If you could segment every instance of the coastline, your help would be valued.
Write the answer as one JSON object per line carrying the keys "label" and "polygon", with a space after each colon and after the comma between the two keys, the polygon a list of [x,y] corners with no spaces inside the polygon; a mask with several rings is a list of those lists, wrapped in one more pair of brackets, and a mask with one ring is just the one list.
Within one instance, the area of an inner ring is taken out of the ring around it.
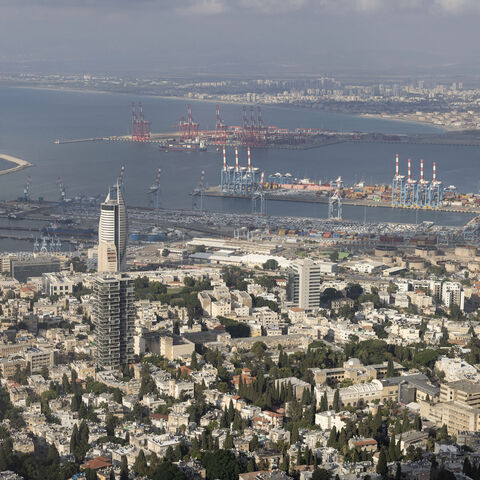
{"label": "coastline", "polygon": [[25,160],[6,154],[0,153],[0,159],[1,159],[14,164],[15,166],[0,171],[0,176],[5,175],[19,171],[29,167],[33,166],[33,164]]}
{"label": "coastline", "polygon": [[[37,86],[15,85],[6,85],[7,88],[25,89],[49,91],[73,93],[121,95],[137,95],[147,98],[157,98],[167,100],[191,102],[198,102],[225,105],[258,105],[254,102],[238,102],[216,99],[204,99],[192,98],[185,96],[173,96],[128,92],[122,92],[83,88],[61,87]],[[437,125],[428,121],[414,120],[409,120],[404,118],[386,117],[381,114],[357,113],[348,113],[331,111],[330,113],[347,116],[365,118],[370,118],[392,122],[396,122],[415,125],[430,126],[442,132],[448,132],[461,130],[463,129],[453,129],[443,126]],[[265,107],[272,107],[290,109],[301,109],[301,107],[284,103],[260,103]]]}
{"label": "coastline", "polygon": [[359,117],[365,118],[369,118],[381,120],[411,124],[422,125],[427,125],[431,127],[435,128],[446,133],[449,132],[461,131],[464,130],[460,128],[456,129],[446,127],[442,125],[438,125],[428,121],[424,121],[416,119],[417,120],[411,120],[404,118],[397,118],[393,116],[384,116],[381,114],[375,114],[365,113],[363,114],[358,114]]}

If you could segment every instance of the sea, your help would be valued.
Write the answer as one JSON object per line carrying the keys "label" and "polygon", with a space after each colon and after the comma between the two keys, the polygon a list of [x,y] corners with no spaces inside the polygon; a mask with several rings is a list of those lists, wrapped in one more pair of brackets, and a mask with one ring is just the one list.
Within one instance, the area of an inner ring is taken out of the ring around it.
{"label": "sea", "polygon": [[[201,129],[215,129],[215,103],[123,94],[3,87],[0,91],[0,152],[22,158],[32,163],[33,167],[0,177],[0,200],[14,199],[22,195],[27,178],[31,177],[31,197],[57,201],[60,195],[57,182],[60,177],[65,186],[67,197],[106,195],[109,186],[115,183],[122,165],[125,165],[124,187],[127,205],[146,206],[148,202],[147,190],[154,182],[157,171],[161,167],[161,205],[166,208],[189,209],[193,206],[190,193],[200,181],[201,170],[205,170],[206,185],[219,185],[222,162],[221,154],[213,146],[206,152],[160,152],[155,144],[142,144],[127,142],[91,142],[55,144],[55,140],[75,139],[129,134],[132,101],[142,102],[145,118],[152,122],[152,132],[174,132],[180,118],[187,115],[187,103],[191,103],[194,120],[199,122]],[[362,181],[369,183],[390,183],[394,173],[394,154],[399,153],[401,173],[406,175],[407,157],[412,159],[413,176],[419,176],[420,159],[424,158],[426,179],[431,177],[432,163],[436,161],[438,178],[446,185],[455,185],[460,192],[479,192],[480,148],[467,146],[367,143],[342,143],[308,150],[252,149],[252,163],[267,175],[278,172],[291,173],[294,177],[325,181],[341,177],[346,184]],[[437,128],[429,125],[338,114],[305,108],[262,106],[264,124],[285,128],[318,128],[330,130],[393,133],[422,133],[439,132]],[[410,223],[429,221],[445,225],[463,225],[473,216],[453,213],[344,206],[343,218],[365,221],[384,221]],[[267,214],[325,218],[327,214],[328,205],[267,201]],[[246,199],[205,198],[205,209],[212,211],[238,213],[251,213],[251,201]],[[237,104],[220,104],[222,120],[229,125],[242,125],[242,106]],[[15,241],[0,241],[0,249],[8,250],[14,247]],[[247,164],[246,149],[241,148],[239,153],[241,165]],[[234,163],[234,149],[227,149],[228,164]]]}

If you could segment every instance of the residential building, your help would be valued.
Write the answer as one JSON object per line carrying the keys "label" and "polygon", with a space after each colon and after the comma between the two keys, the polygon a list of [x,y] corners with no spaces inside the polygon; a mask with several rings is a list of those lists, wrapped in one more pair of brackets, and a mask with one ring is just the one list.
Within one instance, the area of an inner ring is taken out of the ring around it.
{"label": "residential building", "polygon": [[301,308],[308,309],[319,308],[320,304],[321,268],[319,264],[309,259],[303,259],[292,263],[287,270],[288,277],[287,288],[287,299],[295,305]]}
{"label": "residential building", "polygon": [[135,315],[134,301],[135,301],[133,280],[126,274],[96,276],[93,287],[94,293],[93,321],[95,325],[96,357],[97,366],[107,369],[115,368],[120,365],[129,363],[133,360],[134,350],[134,343],[133,339]]}

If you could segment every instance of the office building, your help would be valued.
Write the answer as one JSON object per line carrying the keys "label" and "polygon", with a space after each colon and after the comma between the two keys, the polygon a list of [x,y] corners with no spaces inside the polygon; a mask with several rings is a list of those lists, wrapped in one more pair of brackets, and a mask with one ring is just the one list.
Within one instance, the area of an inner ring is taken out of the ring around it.
{"label": "office building", "polygon": [[319,308],[320,306],[322,265],[309,259],[304,259],[294,262],[287,270],[288,277],[287,286],[287,299],[299,308],[310,309]]}
{"label": "office building", "polygon": [[93,288],[94,292],[93,321],[95,326],[96,344],[96,362],[98,367],[106,369],[112,369],[133,361],[134,351],[134,343],[133,339],[134,333],[135,311],[134,303],[135,299],[133,279],[127,274],[120,273],[109,275],[100,275],[95,278]]}
{"label": "office building", "polygon": [[98,258],[98,272],[116,272],[125,270],[128,233],[128,225],[126,208],[119,184],[109,190],[106,200],[102,203],[101,208],[99,225]]}
{"label": "office building", "polygon": [[60,272],[62,265],[60,259],[48,256],[42,257],[34,257],[25,259],[17,258],[12,258],[10,261],[10,270],[11,276],[20,282],[25,283],[29,277],[41,277],[43,273],[56,272]]}

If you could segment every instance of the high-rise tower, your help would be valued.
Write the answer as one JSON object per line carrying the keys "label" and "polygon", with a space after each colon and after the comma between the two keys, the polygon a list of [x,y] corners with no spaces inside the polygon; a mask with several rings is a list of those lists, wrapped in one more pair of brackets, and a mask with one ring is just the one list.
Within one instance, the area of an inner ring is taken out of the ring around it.
{"label": "high-rise tower", "polygon": [[94,297],[92,316],[95,327],[96,361],[98,367],[105,369],[112,369],[132,362],[134,355],[134,335],[135,309],[134,305],[135,299],[133,279],[127,274],[123,273],[99,275],[94,279],[93,290],[93,299]]}
{"label": "high-rise tower", "polygon": [[126,207],[121,192],[119,184],[110,189],[106,199],[101,206],[99,226],[98,259],[98,272],[116,272],[125,270],[128,232],[128,224]]}

